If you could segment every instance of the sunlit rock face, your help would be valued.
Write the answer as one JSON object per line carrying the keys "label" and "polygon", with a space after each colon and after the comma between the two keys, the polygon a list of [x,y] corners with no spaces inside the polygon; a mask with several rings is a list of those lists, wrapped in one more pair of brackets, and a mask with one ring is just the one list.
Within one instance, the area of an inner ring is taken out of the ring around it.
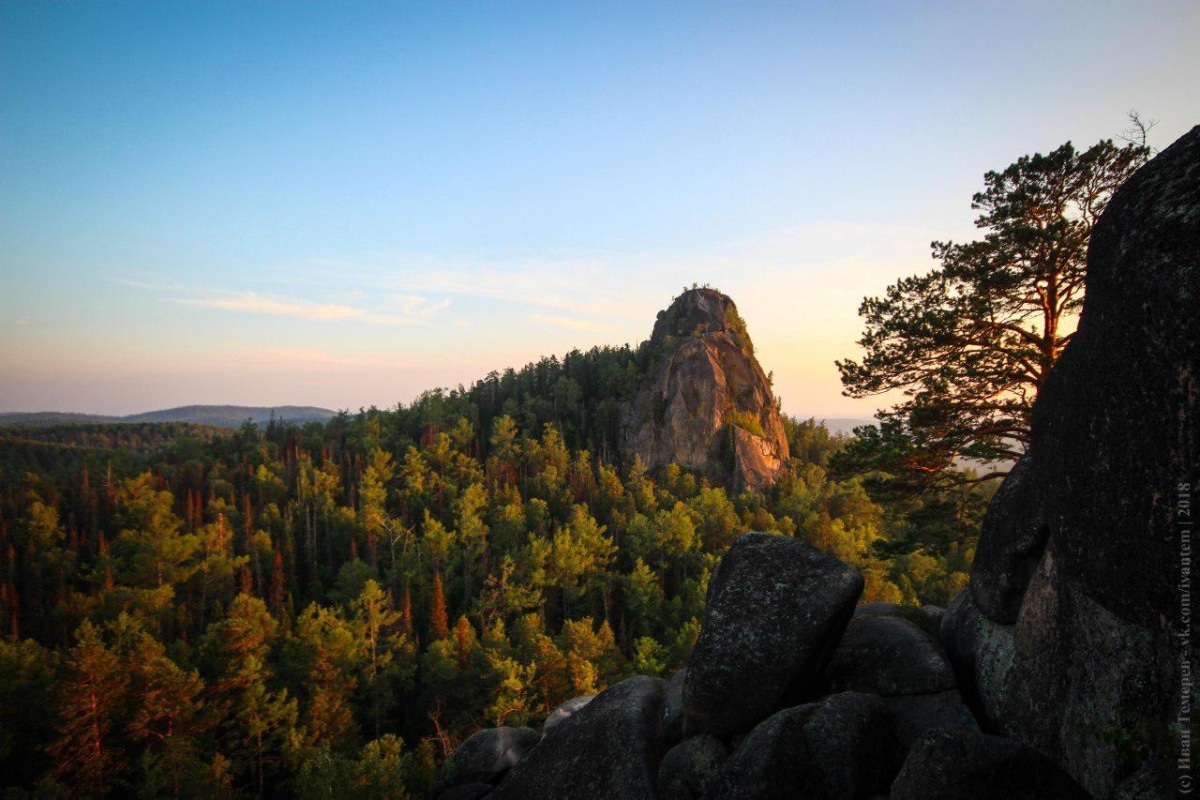
{"label": "sunlit rock face", "polygon": [[672,462],[737,490],[770,486],[787,466],[789,455],[786,437],[767,375],[754,357],[752,343],[731,299],[714,289],[703,288],[686,291],[659,315],[647,347],[652,355],[648,384],[622,412],[622,444],[652,469]]}
{"label": "sunlit rock face", "polygon": [[[1142,168],[1116,193],[1094,231],[1088,255],[1087,294],[1078,332],[1048,377],[1033,411],[1030,452],[992,502],[980,542],[969,588],[977,615],[958,613],[945,624],[960,671],[975,677],[979,700],[992,724],[1053,759],[1096,797],[1123,793],[1122,783],[1155,784],[1155,796],[1166,796],[1172,779],[1171,731],[1180,711],[1181,685],[1196,639],[1185,613],[1181,584],[1190,592],[1188,524],[1194,520],[1200,452],[1196,423],[1200,406],[1200,130],[1198,126]],[[998,633],[1008,646],[989,650],[981,645],[996,639]]]}

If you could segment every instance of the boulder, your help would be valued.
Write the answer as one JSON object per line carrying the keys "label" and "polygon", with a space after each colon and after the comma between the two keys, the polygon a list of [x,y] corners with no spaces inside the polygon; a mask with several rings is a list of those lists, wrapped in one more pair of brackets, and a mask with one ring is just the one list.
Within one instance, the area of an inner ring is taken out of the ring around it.
{"label": "boulder", "polygon": [[584,695],[567,700],[555,708],[547,717],[543,725],[543,732],[547,733],[577,712],[591,701],[597,695]]}
{"label": "boulder", "polygon": [[988,732],[1010,735],[1014,732],[1005,720],[1005,700],[1009,682],[1008,676],[1015,658],[1014,630],[1012,626],[1001,625],[984,617],[975,605],[973,595],[968,589],[963,589],[953,599],[942,620],[940,632],[941,641],[957,676],[963,698]]}
{"label": "boulder", "polygon": [[914,743],[930,730],[943,728],[979,732],[980,728],[976,719],[964,702],[958,690],[953,689],[930,694],[904,695],[884,698],[892,718],[892,723],[898,749],[902,756],[907,754]]}
{"label": "boulder", "polygon": [[893,774],[895,754],[887,708],[880,697],[849,692],[828,697],[820,702],[789,708],[775,714],[753,729],[712,779],[704,800],[748,800],[762,798],[804,797],[819,800],[823,798],[857,798],[885,792]]}
{"label": "boulder", "polygon": [[1001,723],[1021,740],[1057,762],[1095,796],[1104,796],[1151,760],[1169,760],[1162,736],[1179,713],[1184,622],[1179,612],[1182,534],[1180,503],[1192,502],[1200,453],[1196,422],[1200,408],[1200,314],[1200,129],[1195,128],[1141,169],[1117,191],[1093,231],[1089,248],[1085,302],[1076,334],[1045,381],[1033,409],[1028,462],[990,505],[969,587],[985,620],[1005,626],[1014,616],[1012,650],[997,667],[975,639],[975,673],[990,671],[997,684],[979,689],[985,704],[992,693]]}
{"label": "boulder", "polygon": [[1087,800],[1089,794],[1054,763],[1029,747],[1007,738],[959,730],[935,730],[927,733],[913,746],[891,788],[888,800],[1014,800]]}
{"label": "boulder", "polygon": [[657,782],[659,800],[694,800],[704,795],[709,783],[719,767],[729,757],[729,751],[719,739],[706,733],[685,740],[669,750],[664,757],[659,768]]}
{"label": "boulder", "polygon": [[833,691],[853,690],[883,696],[891,715],[896,741],[901,753],[906,753],[913,742],[929,729],[945,727],[979,731],[978,724],[956,689],[958,681],[955,672],[938,641],[908,619],[899,616],[900,606],[894,612],[884,607],[892,604],[870,604],[876,608],[860,607],[843,636],[828,667],[829,685]]}
{"label": "boulder", "polygon": [[700,635],[691,655],[683,691],[686,734],[711,733],[722,738],[747,730],[777,710],[802,701],[818,683],[862,592],[863,580],[858,571],[793,538],[751,532],[740,537],[725,555],[710,581]]}
{"label": "boulder", "polygon": [[621,682],[607,689],[554,728],[522,761],[512,768],[495,789],[494,800],[526,800],[603,797],[654,800],[658,766],[661,756],[661,717],[666,681],[639,675]]}
{"label": "boulder", "polygon": [[475,783],[495,784],[514,765],[522,759],[543,737],[538,731],[528,728],[501,727],[478,731],[467,739],[457,748],[449,761],[448,774],[439,787],[442,793],[461,785]]}
{"label": "boulder", "polygon": [[888,696],[935,693],[954,689],[957,684],[954,672],[936,641],[913,623],[897,616],[879,615],[860,617],[856,616],[844,633],[829,664],[830,686],[834,691],[853,690]]}
{"label": "boulder", "polygon": [[1038,485],[1062,573],[1116,615],[1149,628],[1159,624],[1160,613],[1177,605],[1178,537],[1175,529],[1179,484],[1195,478],[1200,456],[1196,421],[1200,405],[1197,364],[1200,347],[1200,315],[1195,314],[1200,293],[1200,126],[1196,127],[1143,167],[1116,192],[1093,232],[1088,253],[1086,300],[1076,334],[1047,379],[1033,410],[1031,437],[1034,456],[1033,484]]}
{"label": "boulder", "polygon": [[980,540],[971,569],[971,589],[977,606],[989,619],[1002,624],[1012,624],[1016,622],[1024,595],[1047,542],[1049,533],[1038,487],[1034,484],[1031,456],[1027,454],[1018,460],[992,499],[983,523]]}

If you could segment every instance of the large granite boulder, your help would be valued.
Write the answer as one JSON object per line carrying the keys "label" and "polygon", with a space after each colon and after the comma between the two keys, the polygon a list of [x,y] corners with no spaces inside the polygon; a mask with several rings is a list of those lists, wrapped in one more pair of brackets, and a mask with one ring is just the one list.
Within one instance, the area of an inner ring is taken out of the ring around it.
{"label": "large granite boulder", "polygon": [[[1190,659],[1180,607],[1181,550],[1186,529],[1180,510],[1196,490],[1200,457],[1196,421],[1200,407],[1200,165],[1200,129],[1195,128],[1141,169],[1117,192],[1094,229],[1088,253],[1087,294],[1077,333],[1044,383],[1033,411],[1029,454],[1012,488],[1002,491],[990,508],[970,589],[984,618],[1003,627],[1013,620],[1011,662],[990,670],[995,684],[979,693],[994,700],[998,718],[1012,734],[1054,760],[1096,796],[1104,796],[1152,760],[1169,760],[1168,732],[1179,712],[1182,663]],[[969,640],[985,627],[958,616],[972,631],[950,633],[950,640]],[[970,657],[977,674],[990,658],[977,645]]]}
{"label": "large granite boulder", "polygon": [[654,800],[657,771],[662,756],[661,715],[666,682],[661,679],[639,676],[618,683],[601,693],[557,726],[519,763],[512,768],[496,788],[493,800],[529,800],[603,797]]}
{"label": "large granite boulder", "polygon": [[651,468],[674,463],[739,491],[744,487],[763,488],[772,484],[789,465],[788,442],[768,377],[757,361],[744,323],[730,298],[711,288],[696,288],[684,292],[665,310],[660,312],[651,337],[641,350],[651,361],[646,386],[621,410],[621,444]]}
{"label": "large granite boulder", "polygon": [[834,691],[851,690],[890,696],[933,693],[954,689],[957,684],[956,677],[939,644],[913,623],[899,616],[871,615],[863,617],[856,615],[844,633],[829,664],[830,686]]}
{"label": "large granite boulder", "polygon": [[528,728],[501,727],[478,731],[467,739],[455,750],[447,768],[447,777],[443,780],[435,794],[441,793],[464,784],[481,783],[493,784],[502,778],[505,773],[525,756],[543,738],[538,731]]}
{"label": "large granite boulder", "polygon": [[1025,592],[1042,556],[1049,534],[1041,497],[1032,477],[1032,460],[1028,454],[1018,460],[993,498],[983,524],[981,536],[971,568],[972,582],[970,587],[977,605],[988,618],[1003,624],[1012,624],[1016,622]]}
{"label": "large granite boulder", "polygon": [[933,728],[956,728],[978,731],[978,724],[958,692],[956,675],[939,643],[914,623],[898,615],[901,610],[888,608],[889,604],[878,603],[858,607],[828,666],[829,686],[833,691],[855,691],[872,693],[884,697],[891,715],[891,722],[899,749],[903,754],[926,731]]}
{"label": "large granite boulder", "polygon": [[799,797],[821,800],[828,798],[861,798],[885,791],[894,772],[895,753],[887,709],[882,699],[873,695],[848,692],[828,697],[818,703],[805,704],[778,712],[753,729],[711,780],[704,800],[750,800]]}
{"label": "large granite boulder", "polygon": [[1088,800],[1089,794],[1050,760],[1028,747],[1007,738],[963,731],[933,730],[924,735],[913,747],[891,787],[889,800],[1012,800]]}
{"label": "large granite boulder", "polygon": [[801,702],[816,687],[860,596],[864,581],[858,571],[793,538],[751,532],[740,537],[723,558],[710,582],[700,634],[690,659],[683,692],[686,734],[711,733],[722,738],[749,729],[779,709]]}
{"label": "large granite boulder", "polygon": [[1010,674],[1015,658],[1014,626],[1000,624],[989,619],[981,614],[969,589],[963,589],[953,599],[941,622],[940,638],[957,675],[961,692],[968,705],[985,725],[987,732],[1010,735],[1014,732],[1004,719],[1005,702]]}

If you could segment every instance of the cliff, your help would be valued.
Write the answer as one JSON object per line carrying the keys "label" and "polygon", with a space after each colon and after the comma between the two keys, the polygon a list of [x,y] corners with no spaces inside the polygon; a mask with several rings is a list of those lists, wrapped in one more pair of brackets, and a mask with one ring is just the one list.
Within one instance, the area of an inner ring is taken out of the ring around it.
{"label": "cliff", "polygon": [[759,489],[771,485],[788,464],[789,455],[787,441],[769,380],[754,356],[751,340],[732,300],[714,289],[702,288],[686,291],[659,315],[650,340],[642,346],[652,354],[646,386],[621,411],[621,446],[638,455],[650,469],[673,462],[736,490],[748,487]]}

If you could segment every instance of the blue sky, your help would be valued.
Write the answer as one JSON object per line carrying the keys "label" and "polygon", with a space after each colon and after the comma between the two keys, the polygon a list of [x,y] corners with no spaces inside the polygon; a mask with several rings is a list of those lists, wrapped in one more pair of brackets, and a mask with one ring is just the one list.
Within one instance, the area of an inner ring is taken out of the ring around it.
{"label": "blue sky", "polygon": [[1200,121],[1200,4],[1194,2],[942,3],[29,2],[0,3],[0,411],[51,410],[127,413],[190,403],[311,404],[350,409],[410,402],[422,389],[461,383],[573,347],[637,342],[648,335],[656,312],[692,282],[712,284],[734,297],[790,414],[869,417],[875,404],[841,398],[833,359],[855,355],[858,302],[901,276],[930,270],[929,241],[973,237],[971,199],[986,171],[1070,140],[1082,145],[1122,133],[1129,108],[1158,121],[1151,142],[1161,148]]}

